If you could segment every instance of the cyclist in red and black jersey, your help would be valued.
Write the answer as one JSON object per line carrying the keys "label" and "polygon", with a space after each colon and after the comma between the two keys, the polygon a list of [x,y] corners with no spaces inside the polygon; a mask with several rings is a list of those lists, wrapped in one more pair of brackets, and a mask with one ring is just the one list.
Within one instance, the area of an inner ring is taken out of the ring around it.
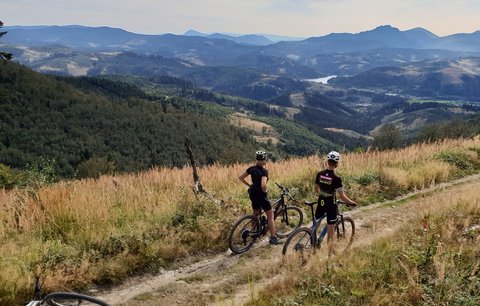
{"label": "cyclist in red and black jersey", "polygon": [[[250,167],[238,177],[245,185],[249,187],[248,191],[250,199],[252,203],[252,208],[255,215],[260,215],[262,209],[266,212],[269,232],[270,234],[269,244],[279,244],[281,243],[279,239],[275,234],[275,226],[273,212],[271,204],[268,199],[267,192],[268,170],[265,168],[266,164],[267,153],[264,151],[256,151],[256,164]],[[246,182],[246,177],[250,175],[252,183]]]}
{"label": "cyclist in red and black jersey", "polygon": [[327,154],[327,169],[324,170],[317,173],[315,181],[315,192],[319,194],[317,208],[314,216],[319,220],[325,213],[327,217],[327,233],[328,253],[329,257],[333,252],[333,237],[335,225],[337,221],[338,209],[336,202],[336,194],[338,193],[340,200],[348,203],[351,205],[356,205],[356,203],[346,196],[343,190],[342,179],[334,171],[337,166],[340,159],[340,153],[333,151]]}

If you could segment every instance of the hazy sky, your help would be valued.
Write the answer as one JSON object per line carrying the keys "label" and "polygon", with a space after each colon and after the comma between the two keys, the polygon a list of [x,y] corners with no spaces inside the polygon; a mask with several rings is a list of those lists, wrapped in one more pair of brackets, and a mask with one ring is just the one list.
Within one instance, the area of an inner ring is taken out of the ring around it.
{"label": "hazy sky", "polygon": [[295,36],[318,36],[336,32],[348,32],[355,33],[371,29],[381,25],[389,24],[404,30],[416,27],[422,27],[440,36],[463,32],[470,33],[480,29],[480,0],[335,0],[74,0],[0,0],[1,13],[0,18],[6,25],[56,25],[78,24],[92,26],[108,26],[122,28],[136,33],[155,34],[170,33],[181,34],[190,28],[203,32],[262,33]]}

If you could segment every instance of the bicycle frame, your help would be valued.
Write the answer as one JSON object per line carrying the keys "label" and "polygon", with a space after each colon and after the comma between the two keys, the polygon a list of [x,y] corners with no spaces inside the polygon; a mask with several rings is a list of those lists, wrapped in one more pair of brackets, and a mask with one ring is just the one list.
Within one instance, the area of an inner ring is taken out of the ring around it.
{"label": "bicycle frame", "polygon": [[[282,191],[282,193],[279,199],[275,200],[272,205],[274,219],[278,216],[279,211],[282,211],[284,220],[285,220],[286,224],[290,224],[288,222],[288,215],[286,212],[285,196],[289,196],[292,198],[288,192],[288,190],[286,190],[281,186],[276,183]],[[262,233],[264,229],[263,225],[261,221],[261,215],[262,217],[265,213],[264,209],[260,209],[260,214],[256,215],[256,216],[261,227],[259,231],[251,233],[253,235]]]}
{"label": "bicycle frame", "polygon": [[[248,250],[255,241],[267,233],[269,229],[265,211],[261,209],[254,210],[253,214],[246,215],[237,220],[230,231],[228,239],[229,246],[233,253],[239,254]],[[268,212],[272,214],[275,224],[275,235],[280,238],[285,238],[292,232],[301,226],[303,219],[303,213],[301,209],[293,205],[286,205],[286,196],[293,201],[295,201],[288,188],[275,183],[282,191],[280,198],[273,201],[269,200],[273,209]]]}
{"label": "bicycle frame", "polygon": [[[322,221],[326,218],[326,214],[324,214],[321,218],[317,219],[315,216],[314,209],[313,207],[316,203],[318,206],[318,202],[306,202],[304,203],[311,207],[312,222],[312,226],[310,227],[309,228],[312,234],[311,239],[314,240],[310,242],[316,247],[320,246],[324,238],[327,233],[328,223],[324,225],[323,229],[322,230],[319,235],[317,235],[317,231]],[[343,202],[337,201],[337,215],[340,219],[344,231],[345,228],[344,223],[343,214],[340,213],[340,209],[338,208],[339,204],[343,204]]]}

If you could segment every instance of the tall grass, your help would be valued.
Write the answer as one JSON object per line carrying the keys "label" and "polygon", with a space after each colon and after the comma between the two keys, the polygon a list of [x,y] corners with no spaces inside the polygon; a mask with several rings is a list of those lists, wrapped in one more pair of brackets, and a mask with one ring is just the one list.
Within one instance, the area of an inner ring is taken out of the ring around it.
{"label": "tall grass", "polygon": [[[244,186],[236,179],[249,165],[238,164],[230,166],[215,165],[201,168],[200,175],[205,189],[224,202],[221,206],[204,199],[196,199],[192,191],[192,175],[189,167],[179,169],[157,168],[137,174],[101,177],[95,180],[91,179],[58,183],[51,186],[35,189],[0,190],[0,304],[29,297],[34,273],[40,273],[47,278],[44,287],[47,290],[72,289],[83,290],[93,283],[115,283],[134,273],[154,272],[185,255],[205,251],[226,250],[225,239],[231,223],[240,215],[251,210]],[[337,172],[343,177],[348,194],[362,204],[366,204],[475,172],[480,168],[478,157],[480,138],[468,140],[447,140],[433,144],[420,144],[394,151],[344,154]],[[299,199],[314,199],[313,184],[315,173],[325,165],[318,156],[296,158],[268,164],[270,176],[270,195],[275,198],[280,192],[271,182],[275,181],[293,188]]]}
{"label": "tall grass", "polygon": [[306,269],[291,269],[284,281],[275,283],[256,298],[250,305],[473,305],[480,305],[480,202],[477,190],[464,190],[452,197],[435,198],[425,203],[418,211],[418,216],[409,222],[399,231],[364,248],[360,247],[336,258],[331,263],[321,262],[321,258],[315,257]]}

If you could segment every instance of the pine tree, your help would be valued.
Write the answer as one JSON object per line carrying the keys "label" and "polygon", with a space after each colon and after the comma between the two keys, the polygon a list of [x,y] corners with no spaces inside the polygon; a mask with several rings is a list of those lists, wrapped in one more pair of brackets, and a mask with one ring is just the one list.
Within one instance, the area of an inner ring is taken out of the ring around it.
{"label": "pine tree", "polygon": [[[12,59],[12,54],[0,51],[0,60],[3,61]],[[4,32],[0,31],[0,38],[8,32],[2,31]],[[0,28],[3,27],[3,23],[4,22],[0,21]]]}

